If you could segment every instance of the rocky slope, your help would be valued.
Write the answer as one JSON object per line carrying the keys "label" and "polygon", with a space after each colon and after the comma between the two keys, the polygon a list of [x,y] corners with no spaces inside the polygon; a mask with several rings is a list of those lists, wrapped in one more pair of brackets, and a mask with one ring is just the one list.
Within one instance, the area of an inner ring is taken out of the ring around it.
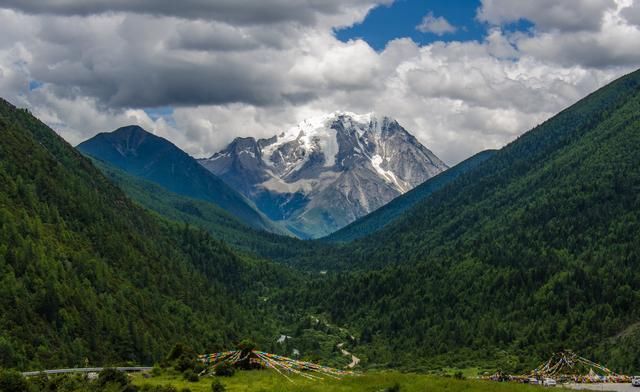
{"label": "rocky slope", "polygon": [[389,202],[448,168],[443,162],[392,118],[341,112],[331,114],[307,120],[270,139],[237,138],[225,149],[199,162],[206,168],[253,201],[260,210],[274,221],[282,221],[290,231],[303,238],[317,238],[333,232]]}

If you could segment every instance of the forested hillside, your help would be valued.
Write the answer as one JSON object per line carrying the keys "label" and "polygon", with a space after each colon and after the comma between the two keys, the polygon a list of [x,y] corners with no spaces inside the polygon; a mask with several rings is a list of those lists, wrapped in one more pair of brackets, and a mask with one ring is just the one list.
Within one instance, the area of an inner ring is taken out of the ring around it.
{"label": "forested hillside", "polygon": [[39,368],[50,366],[77,366],[85,363],[85,357],[91,365],[128,362],[150,364],[162,357],[176,341],[183,341],[203,351],[223,348],[242,338],[271,341],[276,330],[273,312],[261,298],[271,295],[272,287],[294,285],[292,275],[285,270],[239,257],[201,230],[194,230],[167,222],[151,215],[133,203],[85,158],[42,123],[27,113],[0,99],[0,367]]}
{"label": "forested hillside", "polygon": [[93,163],[102,171],[105,176],[120,188],[133,200],[164,217],[179,223],[186,223],[206,230],[217,239],[223,241],[235,249],[253,254],[260,257],[287,263],[291,259],[296,259],[305,255],[308,259],[327,246],[322,244],[308,241],[304,241],[291,237],[279,235],[251,228],[244,224],[224,210],[211,203],[176,194],[152,182],[131,175],[105,163],[97,160]]}
{"label": "forested hillside", "polygon": [[635,72],[610,84],[517,139],[483,164],[482,171],[463,175],[410,210],[401,219],[373,235],[354,242],[323,258],[327,268],[384,268],[378,271],[337,275],[327,281],[317,281],[297,306],[314,307],[331,315],[333,321],[362,330],[361,342],[370,344],[368,353],[393,363],[443,355],[465,359],[495,355],[501,350],[539,360],[558,348],[572,348],[588,355],[592,353],[625,370],[640,371],[640,352],[629,347],[611,345],[612,339],[640,321],[640,246],[640,72]]}
{"label": "forested hillside", "polygon": [[[301,241],[246,231],[234,220],[207,203],[174,194],[104,166],[106,174],[143,205],[180,223],[170,223],[134,203],[93,165],[29,113],[0,101],[0,366],[25,368],[65,364],[124,362],[151,363],[179,339],[205,352],[229,346],[240,338],[253,338],[266,347],[289,352],[293,347],[274,347],[274,335],[283,332],[318,358],[340,359],[335,343],[344,339],[365,364],[422,368],[490,364],[507,369],[528,369],[557,349],[570,348],[626,373],[640,371],[639,331],[640,313],[640,136],[640,72],[635,72],[600,90],[519,138],[468,172],[431,191],[387,226],[355,241],[340,245]],[[326,274],[304,275],[236,253],[203,230],[189,227],[196,224],[238,248],[310,270],[329,270]]]}

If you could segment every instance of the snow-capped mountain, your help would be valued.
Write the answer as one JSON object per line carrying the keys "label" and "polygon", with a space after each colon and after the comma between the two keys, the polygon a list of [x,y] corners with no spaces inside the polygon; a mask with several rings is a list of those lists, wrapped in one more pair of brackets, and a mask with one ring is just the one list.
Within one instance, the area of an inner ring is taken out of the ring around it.
{"label": "snow-capped mountain", "polygon": [[270,139],[237,138],[226,148],[207,159],[198,160],[201,164],[253,201],[257,207],[274,221],[282,221],[289,230],[302,238],[315,238],[327,235],[378,208],[448,168],[444,163],[394,120],[388,117],[378,117],[373,114],[359,115],[346,112],[336,112],[331,114],[307,120]]}

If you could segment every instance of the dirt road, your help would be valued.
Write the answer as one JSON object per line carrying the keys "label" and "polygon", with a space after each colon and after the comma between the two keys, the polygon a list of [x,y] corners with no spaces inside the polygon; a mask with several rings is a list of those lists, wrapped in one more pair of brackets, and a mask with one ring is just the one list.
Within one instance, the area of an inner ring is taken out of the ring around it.
{"label": "dirt road", "polygon": [[344,344],[345,343],[340,343],[336,346],[341,350],[341,353],[345,356],[351,356],[351,363],[345,366],[348,368],[352,369],[359,364],[360,360],[360,359],[348,351],[343,348]]}

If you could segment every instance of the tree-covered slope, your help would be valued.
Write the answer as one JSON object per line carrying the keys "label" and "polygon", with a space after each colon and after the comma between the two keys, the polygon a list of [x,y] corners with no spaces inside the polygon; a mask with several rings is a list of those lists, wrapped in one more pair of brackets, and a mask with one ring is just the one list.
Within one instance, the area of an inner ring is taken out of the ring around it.
{"label": "tree-covered slope", "polygon": [[0,367],[38,368],[49,366],[78,366],[87,358],[91,364],[128,361],[148,364],[162,357],[176,340],[186,342],[201,350],[227,347],[236,339],[253,337],[259,341],[271,340],[275,321],[264,309],[268,304],[258,298],[271,295],[270,287],[286,285],[291,276],[288,272],[266,264],[239,258],[224,245],[203,232],[165,222],[135,205],[85,158],[29,113],[0,100]]}
{"label": "tree-covered slope", "polygon": [[474,169],[483,162],[495,154],[496,150],[487,150],[479,153],[452,167],[432,178],[408,192],[397,197],[387,204],[326,237],[322,240],[329,242],[348,242],[371,234],[379,230],[400,217],[403,213],[434,192],[442,188],[461,175],[469,171]]}
{"label": "tree-covered slope", "polygon": [[[330,269],[329,273],[305,281],[271,265],[240,258],[204,232],[169,223],[135,205],[89,162],[33,117],[2,102],[0,114],[0,366],[73,365],[87,357],[93,362],[128,359],[147,363],[165,351],[172,341],[183,340],[203,350],[217,348],[243,336],[273,343],[273,331],[282,330],[275,315],[301,321],[315,314],[357,336],[348,348],[366,362],[415,367],[467,365],[498,358],[500,366],[525,370],[558,349],[570,348],[625,372],[640,371],[640,355],[637,350],[640,294],[640,106],[640,72],[635,72],[601,89],[518,139],[482,163],[481,169],[463,173],[404,212],[402,216],[371,235],[340,245],[299,242],[304,247],[272,247],[271,252],[286,254],[285,261],[316,269]],[[153,200],[159,210],[176,199]],[[337,268],[353,272],[334,273]]]}
{"label": "tree-covered slope", "polygon": [[609,340],[640,320],[640,199],[640,70],[617,80],[520,137],[484,163],[481,172],[461,176],[444,189],[431,195],[397,221],[375,234],[342,247],[339,254],[325,257],[329,265],[386,266],[383,270],[339,276],[314,283],[306,298],[299,297],[300,306],[315,306],[331,315],[335,322],[363,330],[361,338],[379,358],[395,361],[461,353],[460,357],[482,356],[502,349],[531,358],[537,354],[539,360],[557,348],[572,348],[618,365],[620,370],[640,370],[640,353],[606,345]]}
{"label": "tree-covered slope", "polygon": [[610,232],[614,223],[637,213],[638,155],[638,110],[640,70],[601,89],[520,137],[483,164],[481,172],[462,176],[443,192],[437,192],[419,204],[402,219],[363,241],[363,262],[375,255],[375,259],[391,263],[422,259],[454,249],[478,252],[485,244],[494,248],[502,243],[513,242],[523,247],[531,247],[538,244],[551,248],[564,248],[577,255],[598,242],[614,240]]}
{"label": "tree-covered slope", "polygon": [[303,241],[295,238],[271,233],[249,227],[216,205],[205,201],[187,197],[171,192],[157,184],[129,174],[104,162],[95,160],[93,164],[100,169],[104,175],[121,189],[132,199],[144,207],[156,212],[166,218],[179,223],[186,223],[206,230],[215,238],[223,241],[235,249],[250,253],[260,257],[285,262],[289,259],[312,253],[321,245]]}
{"label": "tree-covered slope", "polygon": [[126,126],[109,133],[101,133],[77,146],[80,151],[92,157],[110,164],[133,175],[152,181],[175,193],[210,202],[229,212],[251,227],[273,231],[279,231],[270,221],[256,210],[244,197],[227,185],[219,178],[204,168],[193,158],[167,140],[149,133],[137,126]]}

